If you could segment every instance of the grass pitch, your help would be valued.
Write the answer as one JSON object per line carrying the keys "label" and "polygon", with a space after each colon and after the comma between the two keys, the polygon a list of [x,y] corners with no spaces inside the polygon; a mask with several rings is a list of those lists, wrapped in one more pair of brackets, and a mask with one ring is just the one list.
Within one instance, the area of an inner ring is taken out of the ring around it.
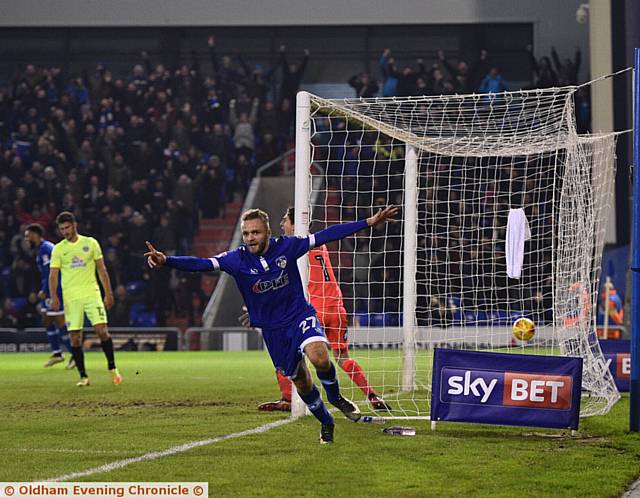
{"label": "grass pitch", "polygon": [[[336,413],[336,444],[318,445],[319,425],[311,416],[260,434],[230,439],[158,459],[136,463],[105,473],[98,473],[75,480],[96,481],[208,481],[210,496],[319,496],[323,497],[526,496],[608,497],[620,495],[640,474],[640,435],[628,433],[628,398],[623,398],[607,416],[582,420],[578,438],[561,431],[447,423],[441,423],[435,432],[430,431],[428,421],[408,421],[400,423],[417,427],[416,437],[384,436],[379,425],[353,424]],[[243,431],[285,418],[286,414],[257,412],[257,403],[278,398],[274,373],[266,352],[168,352],[160,353],[117,353],[117,361],[126,381],[120,386],[112,386],[102,353],[87,354],[87,365],[92,387],[76,388],[77,372],[64,370],[62,364],[50,369],[42,368],[47,354],[0,354],[0,447],[3,463],[0,467],[0,481],[27,481],[53,478],[184,444]],[[372,383],[381,382],[380,373],[372,372]],[[343,387],[351,383],[341,376]]]}

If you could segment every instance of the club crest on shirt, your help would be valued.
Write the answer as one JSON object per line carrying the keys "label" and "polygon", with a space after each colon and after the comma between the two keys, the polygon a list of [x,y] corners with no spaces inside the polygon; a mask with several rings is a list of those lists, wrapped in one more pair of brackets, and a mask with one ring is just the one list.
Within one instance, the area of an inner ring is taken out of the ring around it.
{"label": "club crest on shirt", "polygon": [[89,251],[89,247],[87,246],[83,246],[83,248],[82,248],[84,252],[88,252]]}
{"label": "club crest on shirt", "polygon": [[279,268],[284,269],[287,265],[287,260],[285,256],[282,256],[276,259],[276,264]]}

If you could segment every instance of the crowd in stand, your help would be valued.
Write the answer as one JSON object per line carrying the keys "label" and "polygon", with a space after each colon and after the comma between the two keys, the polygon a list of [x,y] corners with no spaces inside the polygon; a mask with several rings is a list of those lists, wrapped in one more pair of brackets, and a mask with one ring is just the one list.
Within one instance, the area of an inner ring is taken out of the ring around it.
{"label": "crowd in stand", "polygon": [[153,322],[162,326],[170,309],[189,310],[194,292],[203,305],[204,298],[198,284],[190,286],[192,293],[161,272],[148,275],[141,260],[145,240],[153,240],[168,253],[188,253],[200,219],[223,216],[225,202],[243,198],[256,167],[278,157],[287,147],[292,136],[293,102],[309,55],[305,50],[300,63],[288,61],[285,46],[281,47],[276,65],[266,72],[259,66],[250,69],[241,56],[234,59],[217,54],[215,37],[208,38],[210,69],[203,69],[194,53],[193,62],[173,68],[155,64],[144,51],[129,75],[117,77],[102,63],[90,72],[65,77],[59,67],[41,68],[28,63],[6,86],[0,88],[0,305],[0,326],[30,327],[39,323],[38,313],[34,313],[39,285],[33,250],[23,241],[24,228],[31,222],[43,225],[47,239],[60,240],[53,222],[58,211],[69,210],[79,219],[81,232],[96,237],[101,244],[117,300],[111,318],[112,325],[129,325],[129,308],[138,304],[156,316]]}
{"label": "crowd in stand", "polygon": [[[423,58],[416,59],[414,64],[406,63],[401,70],[390,49],[385,49],[378,62],[379,80],[369,73],[365,72],[352,76],[347,83],[355,90],[356,97],[368,98],[377,96],[388,97],[396,96],[443,95],[481,93],[497,93],[507,90],[507,84],[501,75],[498,67],[492,63],[490,55],[487,50],[481,49],[476,60],[472,63],[460,59],[454,63],[447,57],[444,50],[437,51],[437,59],[428,69]],[[538,60],[534,57],[531,46],[527,47],[529,69],[531,74],[529,88],[547,88],[561,86],[577,85],[581,61],[581,53],[578,47],[573,59],[568,58],[562,61],[554,47],[551,52],[551,58],[544,56]]]}
{"label": "crowd in stand", "polygon": [[[193,316],[193,299],[202,307],[205,300],[198,278],[178,280],[168,272],[147,272],[141,258],[145,240],[152,240],[167,253],[189,253],[200,219],[223,216],[225,202],[243,197],[257,168],[283,153],[291,143],[295,98],[310,54],[306,50],[295,63],[287,59],[286,47],[280,47],[277,61],[268,70],[259,64],[252,68],[240,57],[220,56],[214,37],[209,37],[206,70],[194,52],[192,62],[173,68],[153,63],[146,52],[128,75],[115,75],[104,63],[75,75],[65,75],[58,67],[42,68],[28,63],[0,91],[0,327],[27,327],[39,325],[36,294],[40,286],[32,249],[23,240],[24,227],[31,222],[43,225],[48,239],[59,240],[53,221],[61,210],[73,211],[80,223],[80,231],[100,240],[117,301],[110,313],[110,323],[116,326],[137,323],[131,312],[133,307],[152,315],[151,324],[164,325],[171,310]],[[348,80],[358,97],[423,95],[502,91],[508,87],[484,50],[473,64],[460,60],[454,63],[440,50],[436,61],[428,70],[422,58],[400,68],[389,49],[384,51],[379,61],[380,79],[363,72]],[[576,83],[580,62],[579,51],[574,59],[561,61],[554,50],[552,61],[544,57],[538,62],[531,54],[532,86],[542,87]],[[388,295],[384,282],[397,287],[397,277],[378,274],[382,295]],[[396,186],[376,184],[387,203]],[[376,152],[394,154],[394,146],[387,142]],[[386,267],[400,266],[392,261]]]}
{"label": "crowd in stand", "polygon": [[[451,157],[435,169],[427,164],[420,166],[420,187],[417,265],[418,271],[416,313],[418,324],[445,326],[467,323],[511,323],[514,314],[527,312],[540,324],[550,320],[552,293],[550,191],[553,171],[546,156],[521,164],[489,164],[479,159]],[[331,124],[316,118],[315,157],[322,163],[330,179],[339,182],[341,219],[370,216],[370,206],[391,203],[402,204],[404,145],[374,131],[346,132],[349,122],[341,117],[331,117]],[[341,250],[354,255],[339,269],[345,281],[354,283],[345,289],[348,310],[374,324],[398,325],[400,315],[402,271],[402,238],[398,228],[392,226],[384,233],[342,242]],[[477,61],[473,65],[461,60],[453,65],[440,50],[437,59],[428,72],[422,59],[399,70],[389,50],[385,50],[380,60],[380,85],[368,72],[353,76],[349,81],[358,97],[439,95],[504,92],[508,87],[485,50],[481,50]],[[514,203],[524,206],[534,235],[525,258],[526,272],[519,281],[507,280],[505,253],[507,216]],[[561,61],[554,48],[551,59],[544,57],[538,62],[528,48],[532,79],[525,89],[577,85],[581,57],[578,49],[574,58]],[[581,133],[589,130],[589,114],[584,108],[586,94],[578,93],[576,100],[578,129]],[[465,183],[460,179],[464,170]]]}

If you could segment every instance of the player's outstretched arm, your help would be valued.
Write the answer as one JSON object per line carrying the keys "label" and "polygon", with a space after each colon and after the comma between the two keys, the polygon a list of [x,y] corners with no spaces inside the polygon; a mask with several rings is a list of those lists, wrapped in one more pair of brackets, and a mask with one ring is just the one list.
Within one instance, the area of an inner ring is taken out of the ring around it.
{"label": "player's outstretched arm", "polygon": [[157,250],[148,240],[146,243],[149,251],[143,254],[147,259],[147,263],[152,269],[161,266],[165,266],[183,271],[194,272],[206,272],[215,270],[213,262],[210,259],[187,256],[167,256],[163,253]]}
{"label": "player's outstretched arm", "polygon": [[341,224],[333,225],[310,236],[312,247],[317,247],[333,241],[340,240],[368,227],[374,226],[387,221],[395,221],[394,218],[398,212],[398,208],[393,206],[388,206],[381,209],[372,217],[362,220]]}

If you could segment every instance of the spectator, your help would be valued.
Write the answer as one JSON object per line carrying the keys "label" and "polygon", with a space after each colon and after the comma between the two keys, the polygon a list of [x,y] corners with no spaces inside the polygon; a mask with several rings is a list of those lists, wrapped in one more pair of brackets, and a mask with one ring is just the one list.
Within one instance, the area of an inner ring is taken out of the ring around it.
{"label": "spectator", "polygon": [[417,73],[411,66],[405,66],[401,74],[396,76],[398,80],[396,91],[398,96],[412,96],[416,94],[417,86],[416,82],[420,76],[425,74],[424,63],[422,59],[417,59],[418,69]]}
{"label": "spectator", "polygon": [[377,84],[371,77],[368,73],[364,72],[357,75],[352,76],[349,80],[349,85],[354,89],[356,93],[356,97],[361,98],[368,98],[376,96],[379,89]]}
{"label": "spectator", "polygon": [[14,262],[11,269],[11,275],[9,281],[9,291],[10,295],[16,297],[27,296],[31,293],[36,293],[40,290],[39,274],[35,266],[31,264],[29,260],[23,257],[18,257]]}
{"label": "spectator", "polygon": [[0,327],[5,328],[13,328],[17,326],[17,320],[14,314],[10,298],[3,299],[2,307],[0,309]]}
{"label": "spectator", "polygon": [[23,329],[33,327],[37,327],[41,325],[41,320],[40,313],[37,307],[38,299],[36,292],[30,292],[28,296],[27,301],[20,309],[18,312],[17,317],[16,328]]}
{"label": "spectator", "polygon": [[281,100],[287,99],[291,102],[295,102],[296,97],[308,60],[310,51],[304,48],[302,60],[298,63],[288,63],[286,55],[286,46],[282,44],[280,48],[281,60],[280,62],[282,70],[281,96]]}
{"label": "spectator", "polygon": [[551,53],[552,59],[558,75],[558,79],[560,86],[578,85],[578,75],[581,63],[581,52],[579,47],[576,47],[574,58],[573,60],[568,58],[561,62],[555,47],[551,47]]}
{"label": "spectator", "polygon": [[[175,230],[171,225],[171,220],[170,216],[166,214],[162,214],[160,217],[160,224],[154,229],[152,239],[157,246],[165,248],[167,254],[174,255],[177,248],[177,243],[175,234]],[[204,217],[214,217],[212,216],[207,216],[203,214]]]}
{"label": "spectator", "polygon": [[237,156],[243,155],[250,158],[255,148],[255,138],[254,129],[257,119],[259,104],[258,99],[254,99],[249,113],[243,112],[237,113],[236,108],[236,99],[231,99],[229,106],[229,117],[231,126],[233,130],[233,142]]}
{"label": "spectator", "polygon": [[558,80],[557,75],[553,69],[549,57],[541,57],[539,64],[536,60],[533,54],[533,50],[531,45],[527,45],[527,50],[533,74],[533,84],[535,88],[549,88],[558,86]]}
{"label": "spectator", "polygon": [[382,96],[385,97],[395,96],[397,92],[398,79],[396,74],[395,63],[395,59],[391,57],[391,49],[385,48],[379,61],[379,66],[383,82]]}
{"label": "spectator", "polygon": [[506,86],[502,77],[499,73],[497,68],[492,67],[486,77],[482,81],[480,87],[480,93],[500,93],[506,91]]}
{"label": "spectator", "polygon": [[[199,204],[203,218],[219,218],[221,210],[221,201],[224,197],[222,189],[224,173],[216,156],[212,156],[208,164],[203,167],[203,175],[198,194],[199,198]],[[175,242],[172,247],[175,249]]]}
{"label": "spectator", "polygon": [[108,316],[109,324],[114,327],[126,327],[130,326],[130,318],[131,303],[127,293],[126,288],[122,285],[118,285],[115,289],[114,296],[115,298],[113,307],[108,312]]}

